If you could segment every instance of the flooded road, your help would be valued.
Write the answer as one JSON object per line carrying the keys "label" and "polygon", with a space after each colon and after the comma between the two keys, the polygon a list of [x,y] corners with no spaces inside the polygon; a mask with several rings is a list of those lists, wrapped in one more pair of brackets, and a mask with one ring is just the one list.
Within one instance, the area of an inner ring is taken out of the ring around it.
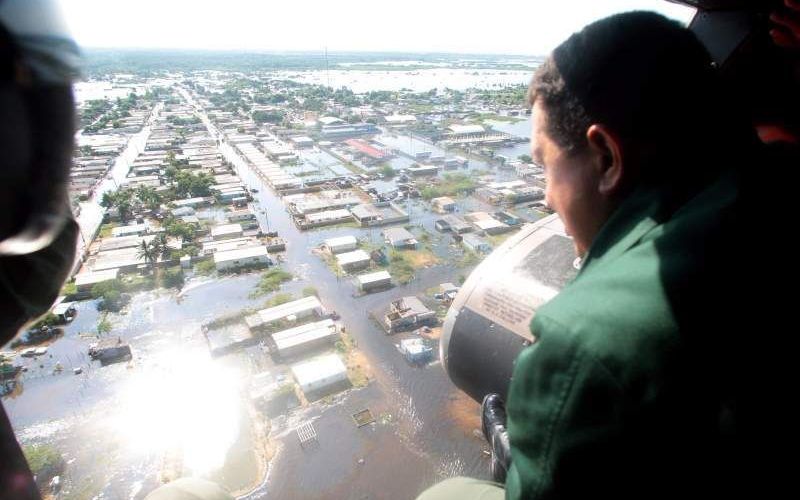
{"label": "flooded road", "polygon": [[[396,339],[385,334],[370,317],[370,313],[382,314],[391,300],[407,295],[419,294],[444,282],[455,281],[457,276],[468,270],[458,269],[445,259],[440,265],[418,271],[415,278],[410,284],[355,298],[356,288],[348,279],[338,279],[319,257],[310,252],[327,238],[348,235],[379,242],[381,228],[366,229],[350,227],[301,231],[290,221],[281,201],[247,166],[231,147],[223,144],[222,149],[248,187],[258,189],[254,203],[259,220],[264,227],[277,232],[288,241],[284,267],[298,275],[303,281],[288,288],[313,285],[324,305],[339,312],[343,323],[374,366],[378,388],[370,386],[368,394],[375,394],[360,404],[385,408],[392,419],[396,437],[413,458],[406,461],[413,471],[412,463],[428,473],[389,491],[397,498],[412,498],[417,492],[441,478],[456,475],[488,476],[487,460],[481,452],[486,446],[482,439],[476,439],[474,433],[479,426],[479,419],[475,418],[467,425],[453,413],[454,401],[460,401],[460,396],[438,363],[421,369],[409,365],[395,347]],[[304,464],[292,470],[293,481],[306,490],[314,490],[316,481],[330,480],[327,469],[343,457],[344,450],[354,447],[347,433],[332,432],[324,438],[330,441],[324,460]],[[423,224],[432,228],[434,217],[416,201],[418,217],[412,216],[411,224]],[[295,490],[275,487],[269,497],[299,498],[288,493]],[[478,417],[478,403],[463,402],[460,406]],[[278,455],[272,477],[281,477],[283,455]],[[369,498],[385,498],[385,491]],[[353,498],[322,495],[318,498]],[[386,471],[391,471],[391,462],[386,462]]]}
{"label": "flooded road", "polygon": [[[454,262],[460,255],[448,238],[433,231],[434,216],[423,201],[408,201],[412,229],[417,235],[428,234],[430,250],[440,258],[434,266],[418,270],[411,283],[362,297],[350,278],[338,278],[313,250],[329,237],[348,235],[381,244],[381,228],[337,227],[301,232],[290,220],[281,200],[254,174],[230,144],[221,143],[220,150],[233,165],[246,186],[257,189],[251,207],[263,230],[276,231],[288,242],[282,267],[295,277],[280,290],[300,296],[304,288],[314,287],[326,309],[335,310],[369,366],[370,382],[365,388],[351,390],[329,402],[317,403],[264,423],[263,416],[253,416],[246,389],[252,374],[276,368],[258,347],[212,360],[201,327],[202,323],[249,308],[261,307],[268,297],[252,298],[250,294],[260,279],[258,274],[212,278],[191,277],[179,293],[161,291],[136,294],[124,314],[108,314],[112,332],[131,345],[134,361],[101,368],[85,356],[101,318],[92,300],[78,304],[79,314],[43,357],[23,361],[28,370],[22,378],[22,392],[3,401],[22,444],[48,443],[62,452],[67,463],[66,498],[141,498],[163,481],[182,475],[205,475],[245,498],[411,498],[442,478],[458,475],[486,478],[489,472],[485,441],[476,435],[480,426],[477,403],[468,400],[452,385],[438,362],[422,368],[409,365],[395,347],[402,335],[387,336],[371,317],[381,317],[391,300],[410,295],[422,295],[443,282],[455,282],[471,270]],[[262,482],[265,469],[256,450],[263,446],[256,428],[263,424],[270,428],[277,453],[270,463],[269,481]],[[320,438],[315,449],[300,448],[294,430],[300,423],[312,421]],[[375,423],[358,428],[350,415],[368,408],[376,418]],[[458,199],[461,211],[492,208],[473,198]],[[219,137],[215,127],[202,115],[212,137]],[[411,145],[435,151],[429,144]],[[64,371],[53,373],[58,363]]]}
{"label": "flooded road", "polygon": [[151,127],[164,105],[160,103],[155,106],[142,130],[130,137],[126,146],[107,173],[105,178],[94,188],[92,196],[87,201],[79,203],[80,213],[77,219],[80,229],[80,236],[78,258],[82,255],[95,236],[102,222],[106,209],[99,205],[105,192],[115,191],[124,183],[133,163],[138,155],[145,150],[145,146],[151,131]]}

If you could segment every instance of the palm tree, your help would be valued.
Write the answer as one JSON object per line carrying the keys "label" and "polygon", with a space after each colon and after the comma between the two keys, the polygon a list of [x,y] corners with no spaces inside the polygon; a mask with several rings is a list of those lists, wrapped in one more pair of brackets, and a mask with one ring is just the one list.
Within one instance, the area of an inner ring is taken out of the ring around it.
{"label": "palm tree", "polygon": [[154,248],[152,244],[148,244],[144,239],[140,243],[137,255],[138,258],[144,260],[145,264],[152,265],[156,260],[159,254],[155,251],[159,248]]}
{"label": "palm tree", "polygon": [[156,258],[160,257],[164,260],[168,260],[171,254],[171,250],[167,244],[167,237],[165,233],[160,233],[151,241],[150,245],[156,256]]}
{"label": "palm tree", "polygon": [[136,196],[140,202],[148,208],[152,210],[157,209],[160,202],[160,195],[154,188],[149,186],[141,185],[136,188]]}

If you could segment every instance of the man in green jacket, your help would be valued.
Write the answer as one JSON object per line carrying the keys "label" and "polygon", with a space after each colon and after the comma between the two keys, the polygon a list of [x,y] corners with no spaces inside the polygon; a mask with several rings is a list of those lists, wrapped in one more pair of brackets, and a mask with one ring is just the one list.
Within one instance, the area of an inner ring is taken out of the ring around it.
{"label": "man in green jacket", "polygon": [[742,336],[735,320],[745,294],[736,288],[739,243],[733,239],[739,218],[740,170],[754,149],[755,137],[747,123],[736,117],[705,49],[689,30],[656,14],[637,12],[613,16],[591,24],[559,46],[535,73],[528,96],[533,118],[532,157],[546,170],[546,201],[560,216],[582,262],[580,273],[561,293],[538,310],[530,327],[535,340],[516,360],[506,408],[511,457],[505,487],[462,478],[446,481],[424,493],[421,498],[634,498],[723,497],[738,485],[728,477],[743,464],[737,461],[735,391]]}

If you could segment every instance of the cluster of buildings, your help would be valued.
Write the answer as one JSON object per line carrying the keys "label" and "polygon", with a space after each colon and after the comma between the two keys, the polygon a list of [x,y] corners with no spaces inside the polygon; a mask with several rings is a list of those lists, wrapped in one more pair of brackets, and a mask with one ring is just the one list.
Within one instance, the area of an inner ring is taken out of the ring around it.
{"label": "cluster of buildings", "polygon": [[94,193],[97,186],[108,174],[117,156],[123,151],[132,135],[140,132],[150,115],[151,107],[149,103],[142,103],[141,106],[129,111],[129,116],[115,121],[116,127],[107,127],[92,133],[85,131],[78,135],[72,168],[70,171],[69,194],[74,212],[79,213],[79,203],[88,200]]}
{"label": "cluster of buildings", "polygon": [[[220,356],[246,347],[260,345],[278,364],[288,366],[298,386],[308,400],[314,400],[331,393],[350,387],[347,370],[339,355],[329,351],[341,337],[342,328],[325,308],[317,297],[313,295],[260,310],[247,316],[240,322],[213,328],[206,326],[204,331],[212,356]],[[271,390],[264,390],[264,383],[258,393],[258,398],[267,400],[280,396],[279,382],[264,374],[263,378],[269,380],[272,385]]]}
{"label": "cluster of buildings", "polygon": [[[142,152],[133,161],[128,175],[121,184],[120,189],[133,188],[136,197],[140,186],[148,187],[159,199],[157,206],[135,197],[129,214],[122,214],[119,206],[111,206],[106,217],[114,223],[109,235],[101,234],[90,246],[80,273],[76,275],[75,281],[80,291],[86,291],[99,282],[116,279],[122,274],[138,272],[153,266],[180,265],[186,269],[203,260],[212,260],[217,271],[231,271],[243,268],[263,267],[272,263],[269,254],[285,249],[285,241],[276,237],[265,237],[261,231],[255,212],[249,205],[250,194],[242,181],[224,160],[217,143],[210,135],[191,107],[185,104],[167,104],[161,113],[152,120],[151,133]],[[199,188],[205,196],[178,196],[181,176],[194,182],[198,179],[205,179],[206,186]],[[148,245],[160,235],[164,235],[169,251],[157,253],[149,263],[141,250]],[[190,230],[179,235],[171,234],[165,224],[166,220],[178,221]]]}

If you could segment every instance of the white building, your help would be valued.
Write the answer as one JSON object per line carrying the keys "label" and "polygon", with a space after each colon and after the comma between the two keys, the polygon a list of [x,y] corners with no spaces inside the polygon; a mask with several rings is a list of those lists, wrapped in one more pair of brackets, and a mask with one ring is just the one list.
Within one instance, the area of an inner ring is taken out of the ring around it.
{"label": "white building", "polygon": [[370,256],[363,250],[359,249],[351,252],[342,253],[337,255],[337,262],[341,269],[347,272],[363,269],[369,266]]}
{"label": "white building", "polygon": [[266,247],[260,246],[249,247],[225,251],[219,250],[214,253],[214,258],[215,266],[218,271],[230,270],[246,266],[268,265],[270,261]]}
{"label": "white building", "polygon": [[147,221],[139,224],[133,224],[122,226],[114,227],[112,230],[112,237],[136,236],[140,236],[147,233],[150,227]]}
{"label": "white building", "polygon": [[337,329],[332,319],[325,319],[321,321],[309,323],[275,333],[271,336],[275,344],[276,352],[282,357],[287,357],[319,347],[332,344],[339,336]]}
{"label": "white building", "polygon": [[460,135],[465,134],[480,134],[485,132],[485,128],[480,125],[467,125],[453,124],[448,127],[451,133]]}
{"label": "white building", "polygon": [[360,275],[356,277],[360,290],[367,291],[387,287],[391,285],[391,275],[386,270]]}
{"label": "white building", "polygon": [[78,291],[89,291],[96,284],[102,282],[116,279],[118,276],[119,269],[115,268],[105,270],[92,272],[86,272],[80,273],[75,276],[75,284]]}
{"label": "white building", "polygon": [[308,148],[313,146],[314,142],[310,137],[306,136],[297,136],[299,137],[294,137],[289,140],[294,144],[296,148]]}
{"label": "white building", "polygon": [[416,123],[417,119],[414,115],[409,115],[396,114],[384,116],[384,119],[387,124],[391,126],[406,125]]}
{"label": "white building", "polygon": [[238,224],[227,224],[219,225],[215,227],[211,230],[211,235],[213,240],[217,241],[227,239],[237,238],[242,237],[243,233],[242,225]]}
{"label": "white building", "polygon": [[436,212],[441,213],[453,212],[456,207],[456,202],[451,198],[446,196],[444,197],[438,197],[431,200],[432,207]]}
{"label": "white building", "polygon": [[282,304],[269,308],[261,310],[254,314],[245,318],[245,322],[251,330],[257,330],[268,327],[279,321],[284,320],[292,322],[298,319],[310,316],[315,314],[320,317],[326,314],[319,299],[315,296],[310,296],[304,298]]}
{"label": "white building", "polygon": [[414,235],[401,226],[396,228],[390,228],[383,231],[383,235],[386,243],[396,249],[403,249],[416,248],[418,243]]}
{"label": "white building", "polygon": [[332,254],[336,254],[355,250],[358,243],[356,237],[351,235],[326,239],[324,245]]}
{"label": "white building", "polygon": [[346,367],[337,354],[331,354],[293,365],[291,369],[295,379],[303,392],[309,397],[309,393],[320,396],[328,390],[334,387],[347,382],[347,371]]}
{"label": "white building", "polygon": [[491,246],[488,241],[479,236],[472,234],[468,234],[463,237],[463,245],[470,250],[476,253],[489,253],[491,250]]}

